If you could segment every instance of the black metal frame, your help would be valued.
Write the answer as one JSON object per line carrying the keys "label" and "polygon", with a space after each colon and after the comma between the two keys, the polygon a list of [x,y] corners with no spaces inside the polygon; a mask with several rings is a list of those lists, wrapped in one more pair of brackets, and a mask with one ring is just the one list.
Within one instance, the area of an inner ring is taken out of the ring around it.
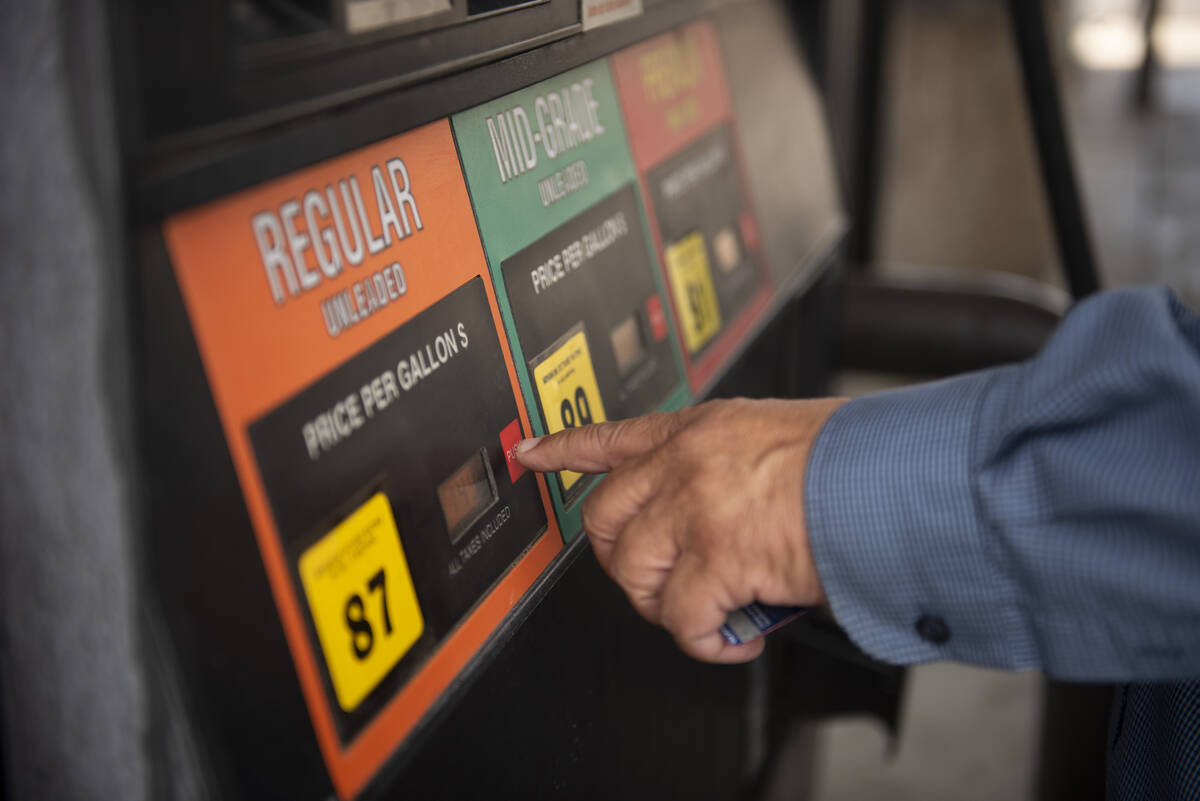
{"label": "black metal frame", "polygon": [[849,262],[859,269],[865,269],[874,259],[874,240],[881,168],[882,133],[885,116],[885,72],[892,0],[862,0],[859,37],[860,61],[854,96],[854,103],[857,131],[853,143],[853,171],[850,177],[850,211],[853,222],[848,247]]}
{"label": "black metal frame", "polygon": [[[638,40],[645,39],[729,4],[729,0],[697,0],[684,3],[648,3],[645,13],[633,21],[579,35],[579,25],[543,25],[543,33],[497,49],[480,46],[467,56],[390,76],[379,74],[370,85],[310,95],[303,101],[262,113],[200,116],[192,127],[160,133],[142,107],[150,94],[125,93],[123,138],[133,204],[130,212],[136,222],[153,223],[165,216],[395,134],[398,119],[406,130],[442,118],[601,57]],[[122,43],[131,48],[148,35],[127,19],[119,28],[116,47],[126,83],[136,85],[139,60],[121,49]],[[518,10],[491,21],[503,34],[526,14],[555,12],[556,5],[540,5]],[[289,95],[301,92],[296,80],[287,81]],[[276,76],[274,83],[282,86],[284,79]],[[196,81],[194,66],[188,76]]]}
{"label": "black metal frame", "polygon": [[1008,5],[1015,45],[1018,52],[1030,121],[1036,141],[1044,191],[1049,201],[1062,268],[1072,295],[1078,300],[1098,290],[1100,286],[1084,210],[1078,187],[1065,120],[1059,96],[1056,73],[1048,42],[1043,4],[1040,0],[1009,0]]}

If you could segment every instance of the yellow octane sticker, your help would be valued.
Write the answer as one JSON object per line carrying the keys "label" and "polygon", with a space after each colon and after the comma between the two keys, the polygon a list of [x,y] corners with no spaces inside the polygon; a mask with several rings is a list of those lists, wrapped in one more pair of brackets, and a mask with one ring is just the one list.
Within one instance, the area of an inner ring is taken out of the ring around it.
{"label": "yellow octane sticker", "polygon": [[424,623],[390,506],[384,493],[377,493],[299,557],[299,572],[338,703],[347,713],[356,709],[423,633]]}
{"label": "yellow octane sticker", "polygon": [[718,333],[722,326],[721,315],[711,273],[705,240],[702,233],[694,232],[666,249],[665,258],[668,274],[686,345],[690,353],[696,353]]}
{"label": "yellow octane sticker", "polygon": [[[556,433],[565,429],[605,421],[606,417],[585,332],[581,326],[533,368],[533,375],[540,401],[545,414],[549,433]],[[565,490],[569,490],[581,477],[579,473],[561,470],[560,476]]]}

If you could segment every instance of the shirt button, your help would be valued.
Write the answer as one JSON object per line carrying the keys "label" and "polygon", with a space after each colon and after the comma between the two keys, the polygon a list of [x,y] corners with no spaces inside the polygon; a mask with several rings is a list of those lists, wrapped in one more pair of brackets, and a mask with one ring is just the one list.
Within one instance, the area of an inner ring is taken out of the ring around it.
{"label": "shirt button", "polygon": [[915,628],[919,636],[924,640],[936,645],[944,644],[949,640],[951,635],[949,627],[942,617],[930,615],[923,615],[916,621]]}

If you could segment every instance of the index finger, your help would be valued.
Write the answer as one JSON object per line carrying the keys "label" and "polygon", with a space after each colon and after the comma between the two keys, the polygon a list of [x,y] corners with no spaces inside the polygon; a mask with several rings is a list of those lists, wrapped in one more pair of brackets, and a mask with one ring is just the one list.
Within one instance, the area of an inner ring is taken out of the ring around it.
{"label": "index finger", "polygon": [[600,423],[566,430],[539,438],[523,440],[518,446],[516,453],[518,461],[528,469],[543,472],[566,470],[582,473],[603,473],[611,471],[630,459],[640,455],[664,443],[683,426],[694,409],[689,408],[671,413],[657,413],[619,421]]}

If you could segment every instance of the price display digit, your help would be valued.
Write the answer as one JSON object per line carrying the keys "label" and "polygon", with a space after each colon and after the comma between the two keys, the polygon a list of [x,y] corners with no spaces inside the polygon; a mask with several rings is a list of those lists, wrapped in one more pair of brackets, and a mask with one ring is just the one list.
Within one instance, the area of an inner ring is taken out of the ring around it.
{"label": "price display digit", "polygon": [[[576,327],[534,365],[533,376],[549,433],[605,421],[606,417],[585,332],[581,325]],[[563,470],[560,474],[564,490],[569,490],[581,478],[580,474]]]}
{"label": "price display digit", "polygon": [[706,244],[702,232],[694,232],[665,250],[665,262],[685,342],[689,352],[694,354],[704,347],[722,328],[722,318],[712,277]]}
{"label": "price display digit", "polygon": [[357,708],[424,632],[424,623],[389,502],[383,493],[377,493],[302,554],[298,565],[301,579],[337,700],[342,709],[349,713]]}

